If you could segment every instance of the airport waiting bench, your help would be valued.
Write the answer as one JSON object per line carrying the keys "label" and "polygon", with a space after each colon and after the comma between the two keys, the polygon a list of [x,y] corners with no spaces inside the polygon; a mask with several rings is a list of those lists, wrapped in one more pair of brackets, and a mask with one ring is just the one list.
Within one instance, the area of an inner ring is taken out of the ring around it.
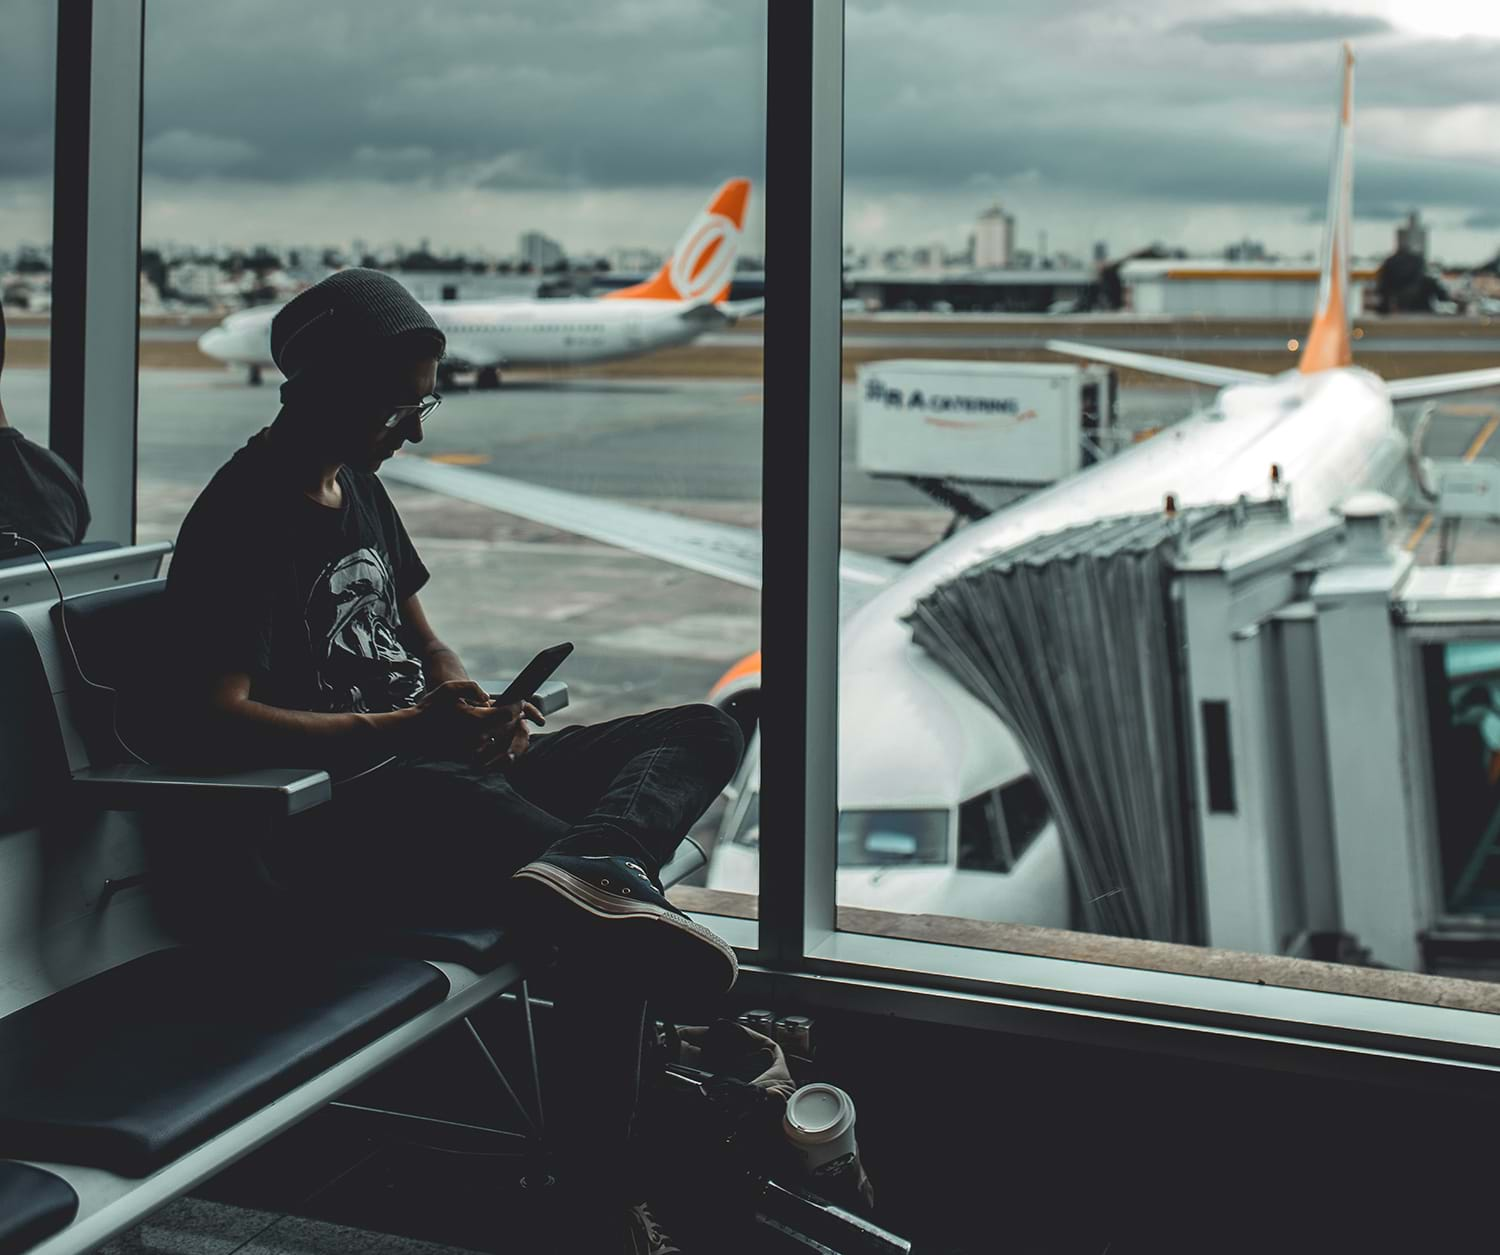
{"label": "airport waiting bench", "polygon": [[[331,798],[334,785],[322,771],[268,769],[208,777],[120,762],[110,709],[81,683],[60,633],[56,600],[0,609],[0,1254],[69,1255],[94,1248],[315,1111],[419,1043],[462,1020],[529,1131],[518,1136],[533,1150],[541,1131],[467,1018],[479,1005],[508,992],[518,995],[530,1025],[524,969],[500,920],[451,920],[330,933],[292,928],[283,940],[236,945],[176,929],[153,889],[148,849],[152,825],[191,826],[204,848],[252,863],[257,835]],[[65,614],[83,668],[91,680],[114,685],[138,663],[163,607],[164,581],[153,580],[68,598]],[[662,877],[672,884],[703,863],[702,851],[688,841]],[[553,680],[538,695],[544,713],[566,705],[566,686]],[[539,1086],[533,1042],[530,1081]]]}

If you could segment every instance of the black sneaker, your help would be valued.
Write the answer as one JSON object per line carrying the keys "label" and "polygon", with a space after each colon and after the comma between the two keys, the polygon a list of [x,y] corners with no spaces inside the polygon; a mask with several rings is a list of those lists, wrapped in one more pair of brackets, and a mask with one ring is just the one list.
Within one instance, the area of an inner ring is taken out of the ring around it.
{"label": "black sneaker", "polygon": [[682,1249],[665,1233],[645,1204],[639,1204],[629,1207],[627,1215],[627,1225],[628,1235],[625,1250],[628,1255],[683,1255]]}
{"label": "black sneaker", "polygon": [[617,957],[634,972],[674,992],[723,993],[733,986],[739,969],[731,946],[668,902],[660,883],[639,862],[619,856],[580,856],[549,852],[513,874],[520,906],[545,935],[560,946],[585,948],[595,955]]}

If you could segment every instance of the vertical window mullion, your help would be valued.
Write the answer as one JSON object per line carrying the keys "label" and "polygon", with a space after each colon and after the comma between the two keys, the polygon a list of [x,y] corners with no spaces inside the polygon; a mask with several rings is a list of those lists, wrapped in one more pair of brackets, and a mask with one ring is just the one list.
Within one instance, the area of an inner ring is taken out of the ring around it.
{"label": "vertical window mullion", "polygon": [[143,80],[144,0],[59,0],[55,120],[52,349],[50,443],[82,476],[92,516],[88,540],[134,541],[139,297],[140,166]]}
{"label": "vertical window mullion", "polygon": [[766,254],[768,315],[765,330],[762,641],[760,958],[770,964],[793,965],[834,928],[838,629],[842,192],[843,0],[770,0],[768,14]]}

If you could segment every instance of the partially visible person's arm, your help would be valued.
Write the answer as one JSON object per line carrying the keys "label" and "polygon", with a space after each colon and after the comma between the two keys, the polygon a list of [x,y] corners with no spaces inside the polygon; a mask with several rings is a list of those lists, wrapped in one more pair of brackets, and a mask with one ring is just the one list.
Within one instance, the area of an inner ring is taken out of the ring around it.
{"label": "partially visible person's arm", "polygon": [[417,595],[413,592],[399,607],[402,623],[410,644],[420,656],[430,689],[447,681],[469,680],[469,676],[456,652],[439,639],[427,618]]}

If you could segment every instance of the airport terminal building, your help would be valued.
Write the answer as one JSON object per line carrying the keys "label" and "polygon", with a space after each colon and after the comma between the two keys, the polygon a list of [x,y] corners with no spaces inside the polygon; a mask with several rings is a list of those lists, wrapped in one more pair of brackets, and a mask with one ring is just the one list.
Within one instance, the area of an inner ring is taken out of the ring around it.
{"label": "airport terminal building", "polygon": [[[1259,318],[1306,317],[1316,306],[1320,272],[1311,265],[1230,262],[1215,260],[1135,259],[1124,262],[1120,269],[1126,309],[1139,315],[1200,316],[1215,318]],[[1375,270],[1355,268],[1351,273],[1352,310],[1362,310],[1364,287],[1375,279]]]}

